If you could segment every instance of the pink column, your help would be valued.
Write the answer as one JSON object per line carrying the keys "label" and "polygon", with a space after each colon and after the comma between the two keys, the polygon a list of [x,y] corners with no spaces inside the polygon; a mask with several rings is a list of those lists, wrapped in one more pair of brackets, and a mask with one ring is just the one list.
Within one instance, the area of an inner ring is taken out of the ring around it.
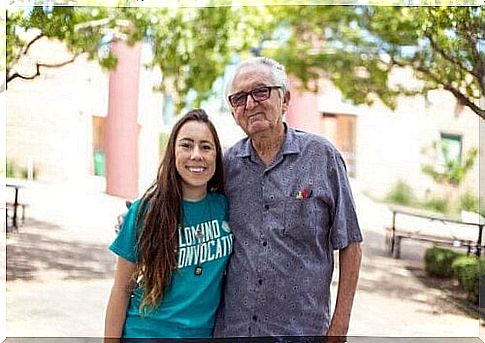
{"label": "pink column", "polygon": [[301,82],[293,77],[290,77],[290,85],[291,97],[290,104],[286,118],[287,123],[292,127],[317,134],[322,134],[322,126],[323,122],[321,115],[318,111],[318,95],[309,91],[299,90],[297,86]]}
{"label": "pink column", "polygon": [[130,47],[120,39],[112,43],[112,51],[118,59],[116,69],[110,72],[108,114],[106,120],[105,142],[106,154],[106,193],[113,195],[131,199],[138,197],[138,142],[139,126],[137,122],[138,110],[139,80],[140,66],[141,43]]}

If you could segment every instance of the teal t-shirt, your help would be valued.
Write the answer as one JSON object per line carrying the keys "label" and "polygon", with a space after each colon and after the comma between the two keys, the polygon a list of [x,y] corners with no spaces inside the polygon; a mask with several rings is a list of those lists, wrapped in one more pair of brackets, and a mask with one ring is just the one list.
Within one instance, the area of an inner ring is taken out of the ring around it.
{"label": "teal t-shirt", "polygon": [[[138,288],[133,291],[127,311],[123,333],[123,337],[140,338],[204,338],[211,337],[217,308],[221,299],[223,274],[230,255],[232,251],[233,237],[228,224],[228,204],[225,196],[217,193],[208,193],[204,199],[195,202],[183,201],[184,219],[179,229],[178,269],[173,272],[171,282],[159,306],[149,312],[141,313],[139,308],[144,289]],[[138,259],[136,248],[136,230],[135,223],[140,201],[136,201],[130,208],[123,225],[117,237],[109,248],[116,254],[131,262],[136,263]]]}

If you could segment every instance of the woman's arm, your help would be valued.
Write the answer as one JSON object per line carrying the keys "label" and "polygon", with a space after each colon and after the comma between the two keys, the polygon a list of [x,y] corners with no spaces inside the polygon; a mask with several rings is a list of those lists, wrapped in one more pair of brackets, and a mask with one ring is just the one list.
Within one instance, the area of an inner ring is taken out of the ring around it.
{"label": "woman's arm", "polygon": [[119,256],[117,262],[114,283],[111,292],[106,312],[105,325],[105,338],[119,338],[121,337],[131,292],[135,286],[135,282],[132,278],[135,271],[136,265]]}

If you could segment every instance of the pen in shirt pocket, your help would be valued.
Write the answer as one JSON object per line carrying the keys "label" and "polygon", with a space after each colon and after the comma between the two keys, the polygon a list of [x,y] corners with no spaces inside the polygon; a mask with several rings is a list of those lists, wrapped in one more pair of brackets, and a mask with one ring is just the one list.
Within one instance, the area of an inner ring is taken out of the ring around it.
{"label": "pen in shirt pocket", "polygon": [[312,190],[308,188],[303,188],[297,193],[296,198],[297,199],[306,199],[311,197],[312,195]]}

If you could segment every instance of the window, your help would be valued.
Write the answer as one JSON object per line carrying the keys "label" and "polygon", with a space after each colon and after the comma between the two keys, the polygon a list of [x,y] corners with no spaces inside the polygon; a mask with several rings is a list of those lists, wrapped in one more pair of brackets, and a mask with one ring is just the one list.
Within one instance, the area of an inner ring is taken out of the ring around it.
{"label": "window", "polygon": [[461,164],[462,146],[462,136],[458,135],[445,133],[440,133],[440,140],[437,145],[438,161],[438,166],[444,167],[454,162],[454,163]]}

